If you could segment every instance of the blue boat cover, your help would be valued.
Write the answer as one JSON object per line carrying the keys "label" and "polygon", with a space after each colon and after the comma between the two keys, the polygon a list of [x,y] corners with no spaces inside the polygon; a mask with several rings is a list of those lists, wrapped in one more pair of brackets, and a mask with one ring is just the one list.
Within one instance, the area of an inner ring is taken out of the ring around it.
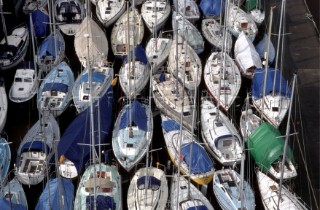
{"label": "blue boat cover", "polygon": [[48,154],[50,150],[49,146],[42,141],[31,141],[26,143],[22,146],[22,147],[20,152],[23,153],[23,152],[34,151],[43,151],[43,152],[47,151],[47,155]]}
{"label": "blue boat cover", "polygon": [[[140,45],[137,45],[135,48],[135,59],[138,60],[144,64],[147,64],[148,61],[147,58],[144,48]],[[130,57],[132,61],[133,56],[132,51],[130,51]],[[127,56],[124,56],[124,61],[127,62]]]}
{"label": "blue boat cover", "polygon": [[140,130],[146,131],[148,130],[147,125],[147,118],[146,109],[139,101],[135,100],[133,100],[131,104],[131,109],[129,104],[126,106],[120,119],[120,129],[124,129],[130,125],[130,108],[131,110],[131,119],[133,123],[133,124],[137,125]]}
{"label": "blue boat cover", "polygon": [[[39,54],[40,58],[45,58],[47,56],[51,56],[55,57],[56,56],[55,45],[55,37],[57,37],[52,35],[54,34],[50,34],[41,44],[39,50]],[[56,42],[57,44],[57,49],[60,49],[61,45],[61,42],[59,38],[58,38]]]}
{"label": "blue boat cover", "polygon": [[44,88],[43,86],[42,92],[50,91],[54,91],[67,93],[68,91],[68,86],[67,84],[59,83],[45,83]]}
{"label": "blue boat cover", "polygon": [[[92,72],[92,82],[103,83],[106,76],[104,76],[106,75],[100,72]],[[80,81],[80,83],[87,82],[88,82],[88,77],[89,77],[88,73],[85,73],[85,74],[81,76]]]}
{"label": "blue boat cover", "polygon": [[[37,9],[32,12],[32,18],[34,29],[34,36],[38,38],[42,38],[47,36],[50,31],[49,16],[40,10],[38,9]],[[29,30],[30,28],[30,19],[28,19],[28,20]]]}
{"label": "blue boat cover", "polygon": [[27,208],[21,204],[17,204],[11,203],[10,205],[10,202],[4,198],[0,198],[0,204],[1,210],[27,210]]}
{"label": "blue boat cover", "polygon": [[194,206],[187,209],[188,210],[208,210],[208,208],[204,205],[200,205],[198,206]]}
{"label": "blue boat cover", "polygon": [[[113,210],[117,209],[116,203],[114,201],[112,197],[108,196],[98,195],[96,198],[96,204],[97,210]],[[94,210],[94,196],[87,196],[86,199],[86,210]]]}
{"label": "blue boat cover", "polygon": [[[223,0],[201,0],[199,6],[199,7],[202,11],[205,16],[221,17],[220,16],[221,8],[222,8],[222,13],[224,13],[225,3],[225,1]],[[221,3],[222,3],[222,7],[221,7]]]}
{"label": "blue boat cover", "polygon": [[[258,43],[255,47],[255,48],[259,55],[261,59],[264,59],[264,53],[267,52],[267,48],[268,38],[266,34],[265,33],[263,39],[259,42]],[[269,64],[272,64],[274,60],[275,56],[275,49],[271,41],[270,41],[269,45],[269,49],[268,60]]]}
{"label": "blue boat cover", "polygon": [[[184,160],[189,167],[191,162],[192,166],[191,164],[191,170],[190,170],[192,174],[197,174],[209,172],[213,168],[213,164],[211,160],[205,150],[198,144],[194,142],[190,142],[192,143],[183,144],[181,147],[181,154]],[[192,152],[190,160],[190,151],[193,151]],[[192,150],[191,149],[191,145],[192,146]]]}
{"label": "blue boat cover", "polygon": [[137,186],[139,190],[150,189],[154,190],[158,190],[160,188],[161,182],[160,180],[153,176],[144,176],[140,177],[137,181]]}
{"label": "blue boat cover", "polygon": [[[64,155],[68,159],[73,162],[79,174],[89,159],[90,155],[91,148],[89,146],[79,145],[80,144],[91,144],[90,121],[90,108],[87,108],[76,117],[67,128],[63,134],[58,145],[58,157]],[[102,97],[98,100],[94,102],[93,114],[94,116],[95,140],[95,144],[98,144],[99,140],[98,141],[99,134],[101,138],[100,144],[106,143],[107,139],[111,133],[112,124],[113,106],[112,108],[113,100],[113,89],[111,86]],[[101,125],[100,130],[100,135],[98,132],[98,124],[99,120]],[[98,109],[99,108],[98,103],[100,104],[100,118],[98,119],[99,116]]]}
{"label": "blue boat cover", "polygon": [[[52,179],[50,179],[42,193],[35,208],[35,210],[66,210],[73,209],[74,191],[74,186],[71,180],[63,178],[60,179],[60,187],[62,195],[59,194],[59,180],[56,178]],[[63,196],[64,203],[63,207],[60,201],[60,196]]]}
{"label": "blue boat cover", "polygon": [[162,121],[162,125],[161,123],[163,130],[164,128],[165,132],[168,132],[178,130],[180,129],[180,124],[174,120],[167,120],[163,122]]}
{"label": "blue boat cover", "polygon": [[[267,76],[265,94],[266,95],[272,92],[273,90],[274,77],[276,76],[276,78],[275,93],[290,97],[291,95],[291,89],[287,86],[287,82],[281,74],[280,70],[275,71],[275,69],[273,68],[268,68],[267,71]],[[263,96],[264,80],[264,68],[257,68],[255,71],[252,83],[252,96],[255,98],[260,98]]]}
{"label": "blue boat cover", "polygon": [[161,73],[160,77],[159,78],[160,82],[162,82],[166,81],[165,73]]}

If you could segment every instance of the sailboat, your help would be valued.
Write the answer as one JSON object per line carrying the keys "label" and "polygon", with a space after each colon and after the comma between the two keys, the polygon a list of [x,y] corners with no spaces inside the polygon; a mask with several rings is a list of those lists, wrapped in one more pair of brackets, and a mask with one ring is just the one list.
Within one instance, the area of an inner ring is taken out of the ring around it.
{"label": "sailboat", "polygon": [[180,83],[184,83],[185,88],[189,90],[195,90],[199,85],[201,81],[202,73],[202,66],[200,58],[190,45],[186,44],[188,43],[180,37],[175,37],[179,40],[173,40],[170,51],[168,61],[168,67],[169,71],[172,75],[176,77]]}
{"label": "sailboat", "polygon": [[235,43],[234,48],[234,52],[236,61],[238,65],[243,76],[252,79],[254,71],[257,68],[262,68],[262,64],[261,59],[252,42],[246,34],[242,31],[239,35]]}
{"label": "sailboat", "polygon": [[43,80],[39,88],[39,92],[37,96],[37,103],[38,109],[42,112],[48,112],[52,114],[56,117],[62,114],[68,106],[71,101],[72,97],[72,90],[74,83],[74,77],[73,73],[71,69],[67,63],[63,61],[57,66],[52,69],[46,76]]}
{"label": "sailboat", "polygon": [[168,184],[166,176],[165,171],[158,167],[147,166],[139,169],[136,171],[130,182],[127,195],[127,203],[128,209],[134,209],[139,210],[148,209],[161,210],[165,209],[167,204],[168,194]]}
{"label": "sailboat", "polygon": [[224,42],[223,38],[224,34],[224,32],[227,37],[227,42],[225,47],[225,51],[229,53],[232,47],[232,37],[229,31],[224,31],[223,28],[220,23],[216,20],[212,18],[207,18],[209,19],[202,19],[201,26],[201,30],[204,37],[208,42],[216,48],[220,50],[224,49],[223,48]]}
{"label": "sailboat", "polygon": [[96,14],[100,22],[107,28],[113,24],[116,20],[118,20],[121,15],[125,12],[126,6],[126,1],[124,0],[97,0],[96,4]]}
{"label": "sailboat", "polygon": [[[31,99],[37,92],[40,79],[40,75],[37,70],[36,61],[34,56],[33,55],[34,61],[32,62],[21,62],[18,67],[15,74],[14,79],[9,92],[9,99],[14,102],[18,103],[25,102]],[[35,55],[34,31],[33,28],[32,20],[32,16],[33,15],[29,14],[29,18],[31,26],[30,28],[32,45],[32,51]]]}
{"label": "sailboat", "polygon": [[48,165],[52,159],[54,155],[54,151],[52,145],[60,140],[60,131],[58,123],[52,115],[46,116],[40,116],[40,119],[29,129],[27,133],[24,137],[18,149],[17,154],[15,165],[15,174],[17,178],[22,184],[29,185],[35,185],[39,183],[43,180],[46,175],[48,169]]}
{"label": "sailboat", "polygon": [[252,42],[254,40],[258,32],[257,26],[253,19],[245,12],[238,6],[230,2],[230,0],[226,0],[226,4],[227,10],[228,12],[225,13],[226,21],[226,25],[231,34],[237,38],[242,30],[243,30],[248,37]]}
{"label": "sailboat", "polygon": [[279,184],[275,181],[259,170],[258,169],[256,173],[257,175],[258,185],[260,192],[262,201],[264,208],[268,210],[275,209],[283,210],[292,209],[306,210],[309,209],[305,205],[296,195],[289,191],[286,187],[282,186],[281,193],[279,195],[280,191]]}
{"label": "sailboat", "polygon": [[209,57],[204,68],[204,80],[208,91],[211,95],[215,101],[219,101],[222,108],[226,111],[231,107],[237,96],[239,92],[241,85],[241,76],[240,72],[238,68],[232,59],[228,54],[222,52],[214,51]]}
{"label": "sailboat", "polygon": [[0,80],[0,113],[0,133],[1,133],[6,123],[7,118],[8,104],[7,94],[6,94],[4,78],[1,77]]}
{"label": "sailboat", "polygon": [[[191,132],[185,129],[180,130],[180,124],[161,113],[162,123],[162,128],[167,149],[170,158],[175,165],[180,168],[180,171],[184,174],[188,176],[195,182],[201,185],[205,185],[209,183],[213,178],[214,170],[213,162],[202,145],[199,142],[192,134]],[[179,143],[181,140],[181,144]]]}
{"label": "sailboat", "polygon": [[73,87],[72,92],[73,101],[76,108],[79,113],[83,111],[89,107],[89,103],[90,97],[93,97],[93,101],[97,100],[103,96],[111,86],[111,81],[112,83],[114,72],[113,65],[110,61],[106,65],[100,66],[94,65],[91,67],[92,71],[92,81],[91,88],[93,88],[93,96],[90,96],[89,79],[89,73],[87,68],[79,75]]}
{"label": "sailboat", "polygon": [[201,0],[199,4],[199,7],[203,14],[204,18],[204,20],[206,19],[217,20],[221,19],[222,15],[223,17],[224,9],[221,8],[225,8],[225,0]]}
{"label": "sailboat", "polygon": [[120,58],[122,56],[127,55],[127,53],[136,48],[135,47],[135,46],[141,43],[144,35],[144,25],[141,16],[136,8],[132,7],[130,9],[127,5],[127,11],[123,14],[121,16],[116,22],[113,27],[111,34],[111,40],[112,50],[114,55]]}
{"label": "sailboat", "polygon": [[160,68],[164,65],[168,58],[173,40],[171,38],[161,37],[152,37],[148,42],[146,46],[146,54],[148,61],[152,68],[152,72],[153,74],[157,73]]}
{"label": "sailboat", "polygon": [[262,0],[246,0],[244,4],[244,9],[252,18],[259,27],[265,19],[265,15],[264,6]]}
{"label": "sailboat", "polygon": [[41,71],[45,72],[49,72],[52,68],[60,64],[64,58],[65,56],[65,42],[63,37],[59,30],[55,30],[56,26],[54,25],[53,24],[54,30],[54,31],[42,41],[38,49],[37,54],[37,63]]}
{"label": "sailboat", "polygon": [[[213,191],[216,197],[221,208],[227,210],[236,210],[240,209],[253,210],[255,209],[255,198],[254,193],[248,182],[243,181],[243,191],[240,186],[241,179],[240,175],[235,170],[231,169],[223,169],[215,171],[213,182]],[[241,195],[243,197],[241,200]]]}
{"label": "sailboat", "polygon": [[[280,167],[285,143],[279,131],[267,122],[263,122],[248,138],[247,142],[248,148],[257,165],[264,173],[268,173],[277,179],[280,179],[281,173]],[[289,179],[297,176],[297,172],[294,163],[294,157],[290,147],[286,147],[286,153],[285,162],[283,174],[283,179]]]}
{"label": "sailboat", "polygon": [[[90,145],[90,105],[88,108],[81,112],[77,116],[71,123],[64,132],[58,145],[59,169],[61,176],[68,178],[74,178],[79,175],[84,168],[89,159],[90,153],[90,148],[84,145]],[[106,92],[98,99],[94,100],[93,105],[93,116],[95,120],[94,123],[94,127],[96,127],[100,124],[104,126],[98,131],[100,132],[95,132],[96,139],[99,135],[101,140],[100,140],[102,144],[106,142],[107,138],[111,135],[112,120],[113,110],[112,103],[113,105],[113,88],[111,85]],[[98,141],[96,140],[95,144],[98,144]]]}
{"label": "sailboat", "polygon": [[188,180],[185,177],[178,174],[174,174],[171,181],[170,203],[171,209],[174,210],[180,210],[201,209],[212,210],[214,209],[210,201]]}
{"label": "sailboat", "polygon": [[173,3],[175,8],[175,12],[182,16],[192,23],[197,21],[200,17],[200,11],[196,1],[192,0],[174,0]]}
{"label": "sailboat", "polygon": [[141,9],[141,15],[145,23],[148,28],[152,33],[156,32],[162,27],[163,27],[166,22],[169,18],[171,13],[171,8],[170,4],[168,0],[159,0],[161,1],[155,0],[148,0],[143,3]]}
{"label": "sailboat", "polygon": [[204,41],[202,36],[199,30],[189,21],[181,15],[181,14],[174,11],[172,15],[172,28],[178,33],[174,33],[174,35],[173,39],[177,39],[178,37],[179,36],[189,44],[195,51],[198,55],[204,51]]}
{"label": "sailboat", "polygon": [[157,108],[163,113],[176,121],[180,121],[180,116],[183,112],[183,120],[182,122],[183,126],[190,130],[192,129],[192,108],[193,102],[190,96],[179,81],[171,74],[167,72],[162,72],[153,76],[153,97]]}
{"label": "sailboat", "polygon": [[53,6],[54,16],[54,17],[59,28],[63,33],[69,36],[73,36],[76,32],[82,21],[84,17],[84,6],[81,0],[56,0]]}
{"label": "sailboat", "polygon": [[145,51],[141,45],[136,45],[133,51],[131,51],[129,55],[124,56],[124,62],[120,69],[119,74],[119,80],[121,88],[125,94],[128,98],[133,98],[140,94],[147,84],[149,80],[150,72],[150,66],[147,59]]}
{"label": "sailboat", "polygon": [[[75,35],[74,44],[76,54],[83,67],[86,67],[88,59],[94,65],[102,66],[107,63],[108,49],[109,51],[108,41],[104,31],[91,17],[87,15],[82,21]],[[90,40],[88,45],[86,39]],[[89,50],[89,53],[86,51]]]}
{"label": "sailboat", "polygon": [[40,196],[36,206],[34,210],[47,210],[54,209],[59,210],[69,210],[73,209],[74,191],[74,187],[72,182],[70,179],[60,178],[53,178],[55,179],[50,179],[46,184],[44,189]]}
{"label": "sailboat", "polygon": [[0,137],[0,185],[1,187],[4,181],[7,176],[7,172],[8,173],[11,161],[11,152],[9,144],[9,142],[7,142],[6,138],[2,137]]}
{"label": "sailboat", "polygon": [[1,0],[0,3],[0,12],[2,23],[2,28],[4,36],[5,37],[1,39],[0,44],[0,69],[1,71],[11,69],[17,66],[24,58],[26,54],[28,48],[29,42],[29,35],[28,31],[27,24],[24,23],[13,28],[9,34],[8,36],[6,26],[4,15],[4,13],[2,9],[3,7],[3,1]]}
{"label": "sailboat", "polygon": [[223,165],[228,165],[239,164],[241,160],[242,146],[242,140],[236,128],[235,127],[224,113],[218,110],[218,109],[214,104],[209,96],[203,95],[201,98],[201,130],[202,138],[205,144],[204,144],[211,155]]}
{"label": "sailboat", "polygon": [[153,133],[153,118],[150,114],[148,101],[141,102],[135,99],[128,99],[128,103],[124,105],[119,114],[115,123],[113,131],[112,142],[112,147],[116,158],[121,165],[126,171],[130,171],[145,155],[148,150],[150,144],[152,139]]}
{"label": "sailboat", "polygon": [[26,195],[23,188],[21,184],[15,176],[14,178],[5,184],[0,190],[0,203],[1,209],[8,210],[26,210],[28,209],[28,205]]}

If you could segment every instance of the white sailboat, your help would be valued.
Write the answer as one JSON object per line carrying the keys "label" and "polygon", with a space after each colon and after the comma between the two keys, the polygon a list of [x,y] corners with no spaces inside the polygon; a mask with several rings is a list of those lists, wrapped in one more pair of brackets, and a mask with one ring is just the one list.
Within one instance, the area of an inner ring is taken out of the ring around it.
{"label": "white sailboat", "polygon": [[170,205],[172,210],[181,210],[198,209],[202,209],[213,210],[214,209],[210,201],[188,180],[184,177],[180,175],[176,174],[174,174],[171,181],[171,182]]}
{"label": "white sailboat", "polygon": [[202,66],[200,58],[190,45],[186,44],[188,43],[180,37],[175,37],[179,40],[173,40],[170,51],[168,61],[168,66],[169,72],[173,75],[178,79],[180,83],[184,83],[186,89],[191,90],[195,90],[199,85],[201,81],[202,73]]}
{"label": "white sailboat", "polygon": [[60,141],[60,131],[58,123],[52,115],[47,116],[41,116],[40,118],[28,131],[20,145],[18,150],[15,165],[15,174],[21,183],[27,185],[35,185],[39,183],[43,180],[46,175],[48,169],[48,165],[52,159],[54,154],[53,143]]}
{"label": "white sailboat", "polygon": [[201,98],[201,132],[203,140],[207,149],[213,157],[217,160],[223,165],[230,165],[239,164],[241,160],[242,146],[243,145],[242,140],[237,130],[225,114],[218,109],[210,99],[210,97],[203,95]]}
{"label": "white sailboat", "polygon": [[171,38],[159,37],[154,37],[149,40],[146,46],[146,54],[148,61],[152,68],[152,72],[153,74],[157,73],[160,68],[164,65],[168,58],[173,40]]}
{"label": "white sailboat", "polygon": [[193,23],[200,19],[200,11],[197,2],[193,0],[174,0],[173,2],[175,9],[176,13],[177,12],[189,21]]}
{"label": "white sailboat", "polygon": [[96,4],[96,14],[100,22],[107,28],[113,24],[113,23],[119,19],[121,15],[125,12],[126,6],[126,1],[124,0],[97,0],[95,6]]}
{"label": "white sailboat", "polygon": [[163,27],[166,22],[170,16],[171,12],[171,8],[170,4],[168,0],[159,0],[161,1],[155,0],[146,0],[142,5],[141,10],[141,14],[144,21],[149,30],[153,33],[158,31],[161,27]]}
{"label": "white sailboat", "polygon": [[141,16],[136,8],[132,7],[130,9],[127,5],[127,11],[118,19],[113,27],[111,34],[111,42],[112,50],[114,55],[120,58],[122,56],[127,55],[127,53],[134,49],[136,45],[140,44],[143,38],[144,34],[144,25]]}
{"label": "white sailboat", "polygon": [[225,210],[240,210],[238,209],[255,210],[255,198],[254,193],[251,187],[247,181],[243,181],[243,191],[241,185],[241,179],[240,175],[235,170],[231,169],[220,169],[222,170],[215,171],[213,183],[213,191],[216,197],[221,208]]}
{"label": "white sailboat", "polygon": [[0,133],[1,133],[6,123],[7,118],[8,104],[7,94],[6,93],[4,79],[2,78],[0,78],[0,111]]}
{"label": "white sailboat", "polygon": [[182,39],[186,41],[195,51],[198,55],[204,51],[204,41],[202,36],[199,30],[189,21],[181,15],[181,14],[174,11],[172,15],[172,27],[174,31],[174,39],[177,39],[178,36],[182,37]]}

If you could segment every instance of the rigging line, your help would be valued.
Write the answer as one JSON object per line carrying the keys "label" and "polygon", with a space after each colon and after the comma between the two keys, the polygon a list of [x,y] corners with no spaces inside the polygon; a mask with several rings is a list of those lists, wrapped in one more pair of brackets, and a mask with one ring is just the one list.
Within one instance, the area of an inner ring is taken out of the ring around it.
{"label": "rigging line", "polygon": [[[297,140],[303,163],[304,163],[304,167],[306,172],[308,184],[310,186],[309,191],[311,188],[311,194],[315,202],[316,208],[317,209],[319,210],[319,205],[318,207],[317,201],[313,187],[308,170],[307,162],[304,157],[303,154],[301,146],[299,139],[299,135],[297,135]],[[301,109],[300,104],[301,106],[300,99],[299,88],[296,88],[298,100],[299,109],[300,111]],[[302,141],[305,142],[304,137],[304,131],[303,126],[301,123]],[[297,130],[294,122],[293,125],[295,131]],[[300,120],[301,118],[302,120],[301,111],[299,112],[300,116]],[[304,143],[303,146],[305,145]],[[305,149],[303,150],[305,151]],[[305,154],[307,153],[303,153]],[[293,119],[292,120],[293,122]]]}

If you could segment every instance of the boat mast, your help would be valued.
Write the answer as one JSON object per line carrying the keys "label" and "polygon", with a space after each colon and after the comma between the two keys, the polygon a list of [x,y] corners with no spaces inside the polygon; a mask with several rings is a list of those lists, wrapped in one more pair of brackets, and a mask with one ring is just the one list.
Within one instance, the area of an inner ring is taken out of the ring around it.
{"label": "boat mast", "polygon": [[271,7],[270,8],[270,21],[268,31],[267,51],[266,53],[265,51],[265,56],[264,67],[265,65],[264,78],[263,91],[262,95],[261,110],[260,115],[261,113],[261,119],[263,119],[264,111],[264,102],[266,87],[268,66],[269,53],[270,47],[271,28],[272,24],[273,16],[273,9],[276,7],[275,6]]}
{"label": "boat mast", "polygon": [[2,27],[4,35],[4,37],[6,45],[8,44],[7,33],[6,25],[3,11],[3,0],[0,0],[0,10],[2,23]]}
{"label": "boat mast", "polygon": [[[129,122],[130,122],[128,130],[129,134],[129,138],[131,138],[133,137],[132,124],[132,117],[131,102],[132,98],[131,91],[131,71],[134,66],[134,62],[132,62],[132,67],[131,69],[131,65],[130,46],[130,12],[129,1],[127,1],[127,9],[128,7],[127,14],[127,22],[128,26],[127,33],[127,46],[128,44],[127,51],[127,55],[128,73],[128,86],[129,110]],[[133,8],[134,10],[134,0],[133,1],[132,9]],[[133,48],[133,56],[134,54],[134,47]],[[134,42],[133,45],[134,46]],[[134,19],[134,16],[133,17]]]}
{"label": "boat mast", "polygon": [[296,85],[296,78],[297,76],[295,72],[293,79],[292,91],[291,96],[289,109],[287,122],[286,129],[285,142],[283,150],[283,155],[281,164],[280,177],[279,191],[278,198],[277,209],[279,209],[280,202],[281,198],[281,194],[283,182],[284,168],[284,166],[286,158],[286,153],[289,137],[290,127],[291,113],[293,101],[295,85]]}

